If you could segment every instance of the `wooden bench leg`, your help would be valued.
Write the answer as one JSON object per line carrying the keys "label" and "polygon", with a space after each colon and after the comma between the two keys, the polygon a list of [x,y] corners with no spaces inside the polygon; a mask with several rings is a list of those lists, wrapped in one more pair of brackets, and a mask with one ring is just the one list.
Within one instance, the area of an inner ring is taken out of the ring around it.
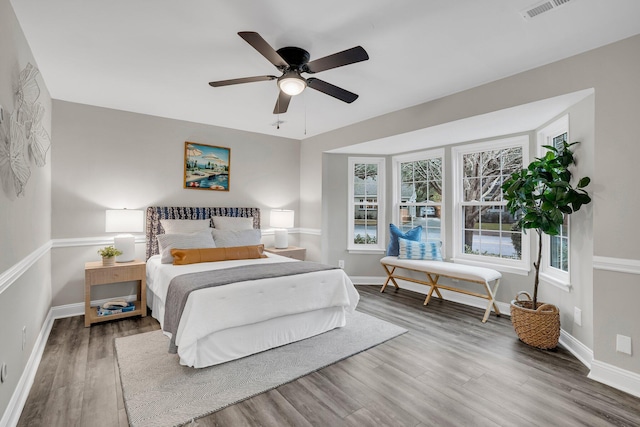
{"label": "wooden bench leg", "polygon": [[437,282],[438,282],[440,276],[439,275],[435,275],[435,279],[429,274],[431,273],[425,273],[427,277],[428,282],[429,282],[428,286],[430,286],[430,289],[425,300],[423,304],[424,305],[426,306],[430,300],[432,295],[434,291],[440,299],[444,299],[443,298],[437,286]]}
{"label": "wooden bench leg", "polygon": [[497,279],[493,291],[491,289],[489,285],[485,283],[485,287],[487,292],[487,296],[489,300],[482,322],[485,323],[487,321],[491,311],[492,306],[495,311],[497,316],[500,316],[500,311],[497,305],[495,300],[495,296],[494,296],[497,291],[499,284],[500,279]]}
{"label": "wooden bench leg", "polygon": [[399,285],[398,285],[393,276],[393,274],[396,268],[395,266],[390,269],[387,265],[383,264],[382,265],[386,272],[388,277],[387,278],[384,284],[380,290],[381,294],[385,290],[390,280],[396,289],[400,289]]}
{"label": "wooden bench leg", "polygon": [[497,279],[493,290],[491,294],[491,295],[493,299],[493,305],[496,315],[500,317],[501,313],[497,305],[495,300],[495,296],[497,293],[498,288],[500,283],[500,279]]}

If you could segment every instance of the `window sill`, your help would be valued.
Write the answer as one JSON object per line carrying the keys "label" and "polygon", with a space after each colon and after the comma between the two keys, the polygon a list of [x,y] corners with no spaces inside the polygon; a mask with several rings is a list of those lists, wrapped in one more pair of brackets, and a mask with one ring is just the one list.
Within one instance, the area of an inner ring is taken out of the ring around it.
{"label": "window sill", "polygon": [[540,275],[540,280],[545,283],[549,284],[558,288],[566,292],[571,292],[572,288],[572,284],[568,282],[549,275],[541,272]]}
{"label": "window sill", "polygon": [[347,251],[350,254],[382,254],[386,253],[386,249],[376,248],[348,248]]}
{"label": "window sill", "polygon": [[501,264],[485,262],[471,260],[464,258],[452,258],[451,261],[455,263],[481,267],[494,269],[500,272],[516,274],[525,276],[529,275],[530,268],[519,267],[513,266],[509,266]]}

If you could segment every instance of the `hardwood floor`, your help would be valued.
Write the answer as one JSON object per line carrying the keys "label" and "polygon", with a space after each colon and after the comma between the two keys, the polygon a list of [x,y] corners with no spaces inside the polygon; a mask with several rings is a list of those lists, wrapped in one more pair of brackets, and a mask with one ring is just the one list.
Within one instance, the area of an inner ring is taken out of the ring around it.
{"label": "hardwood floor", "polygon": [[[409,332],[397,338],[309,375],[195,421],[192,425],[203,426],[482,426],[640,426],[640,399],[586,378],[589,370],[565,350],[543,351],[534,349],[518,341],[508,318],[492,315],[486,324],[481,323],[482,310],[434,298],[426,308],[422,306],[423,295],[404,290],[379,294],[377,286],[358,286],[362,299],[357,309],[407,328]],[[160,327],[153,318],[131,318],[84,327],[82,315],[55,321],[34,383],[19,422],[19,426],[128,426],[114,353],[113,338],[155,330]]]}

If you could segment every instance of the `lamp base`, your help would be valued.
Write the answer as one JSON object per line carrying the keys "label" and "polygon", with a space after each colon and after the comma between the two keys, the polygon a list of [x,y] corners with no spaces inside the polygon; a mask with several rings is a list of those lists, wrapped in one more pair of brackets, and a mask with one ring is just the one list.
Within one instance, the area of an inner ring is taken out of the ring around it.
{"label": "lamp base", "polygon": [[116,262],[122,263],[123,262],[132,262],[135,258],[135,237],[130,234],[117,235],[119,236],[114,237],[114,245],[116,249],[122,251],[122,254],[116,257]]}
{"label": "lamp base", "polygon": [[274,245],[276,249],[284,249],[288,248],[288,231],[285,229],[275,229],[274,234],[275,238],[274,239]]}

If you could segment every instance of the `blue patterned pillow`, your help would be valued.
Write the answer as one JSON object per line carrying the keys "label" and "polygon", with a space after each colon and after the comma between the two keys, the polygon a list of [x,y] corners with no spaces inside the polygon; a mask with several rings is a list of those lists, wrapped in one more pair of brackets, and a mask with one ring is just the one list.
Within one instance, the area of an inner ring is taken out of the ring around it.
{"label": "blue patterned pillow", "polygon": [[426,260],[442,261],[442,257],[440,248],[441,244],[440,242],[418,242],[400,238],[399,241],[399,259]]}
{"label": "blue patterned pillow", "polygon": [[422,226],[418,226],[410,230],[405,233],[400,230],[395,224],[390,224],[390,241],[387,249],[386,256],[399,256],[399,244],[398,239],[401,238],[406,239],[412,241],[420,241],[422,233]]}

